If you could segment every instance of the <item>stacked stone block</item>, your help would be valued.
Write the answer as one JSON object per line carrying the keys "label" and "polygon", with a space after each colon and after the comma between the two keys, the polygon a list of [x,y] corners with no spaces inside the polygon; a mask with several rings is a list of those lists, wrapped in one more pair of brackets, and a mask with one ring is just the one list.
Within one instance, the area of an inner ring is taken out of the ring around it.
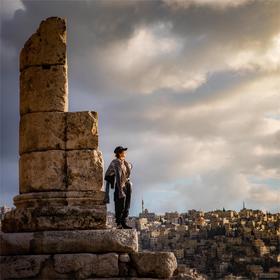
{"label": "stacked stone block", "polygon": [[96,279],[100,278],[133,279],[152,277],[157,278],[170,278],[177,266],[175,255],[169,252],[138,252],[138,237],[136,229],[106,229],[106,210],[105,193],[103,189],[104,162],[98,143],[98,115],[96,111],[68,112],[68,90],[66,48],[66,23],[64,19],[52,17],[42,21],[36,33],[31,36],[20,53],[20,114],[19,137],[19,194],[14,197],[15,209],[5,214],[0,235],[1,254],[0,269],[0,279]]}

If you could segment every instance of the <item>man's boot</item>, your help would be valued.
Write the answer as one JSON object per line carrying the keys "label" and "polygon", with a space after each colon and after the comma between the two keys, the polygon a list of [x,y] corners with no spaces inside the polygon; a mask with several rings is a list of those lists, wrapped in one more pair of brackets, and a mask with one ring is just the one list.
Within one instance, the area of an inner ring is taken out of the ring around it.
{"label": "man's boot", "polygon": [[132,229],[132,227],[131,227],[128,225],[127,225],[125,220],[124,220],[121,222],[122,228],[127,229]]}
{"label": "man's boot", "polygon": [[122,224],[117,224],[117,227],[115,228],[119,229],[123,229],[123,228]]}

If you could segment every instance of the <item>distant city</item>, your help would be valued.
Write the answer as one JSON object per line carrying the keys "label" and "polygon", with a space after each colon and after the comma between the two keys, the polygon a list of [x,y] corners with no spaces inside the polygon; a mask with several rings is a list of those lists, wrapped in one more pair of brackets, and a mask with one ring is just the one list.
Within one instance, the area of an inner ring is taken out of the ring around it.
{"label": "distant city", "polygon": [[[244,280],[257,279],[280,279],[280,213],[271,213],[260,210],[247,209],[244,202],[241,211],[236,211],[223,209],[206,212],[192,209],[184,213],[172,212],[167,212],[161,215],[151,212],[144,206],[144,202],[142,199],[142,209],[138,217],[134,216],[130,216],[127,223],[138,231],[139,251],[151,250],[156,251],[173,251],[178,261],[178,271],[182,273],[187,273],[198,277],[195,279],[240,279]],[[108,227],[116,227],[115,218],[113,212],[108,211],[107,218],[107,223]],[[0,209],[0,217],[2,221],[4,214],[13,208],[3,205]]]}
{"label": "distant city", "polygon": [[[144,201],[142,201],[142,211],[138,217],[129,217],[129,225],[137,229],[139,237],[139,250],[167,251],[172,251],[176,256],[178,263],[178,268],[179,272],[191,272],[202,277],[198,279],[240,279],[244,280],[255,279],[280,279],[280,213],[271,213],[258,210],[247,209],[243,201],[243,208],[239,211],[228,210],[224,209],[206,212],[194,210],[190,210],[185,213],[171,212],[167,212],[163,215],[158,215],[144,208]],[[107,223],[113,227],[115,226],[114,219],[114,213],[108,211]]]}

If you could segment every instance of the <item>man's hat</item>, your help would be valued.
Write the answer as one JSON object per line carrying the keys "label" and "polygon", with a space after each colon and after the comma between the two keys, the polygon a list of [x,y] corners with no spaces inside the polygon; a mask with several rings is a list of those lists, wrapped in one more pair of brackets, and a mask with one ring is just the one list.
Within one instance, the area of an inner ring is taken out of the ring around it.
{"label": "man's hat", "polygon": [[114,153],[118,153],[128,149],[129,148],[125,148],[122,146],[117,146],[114,151]]}

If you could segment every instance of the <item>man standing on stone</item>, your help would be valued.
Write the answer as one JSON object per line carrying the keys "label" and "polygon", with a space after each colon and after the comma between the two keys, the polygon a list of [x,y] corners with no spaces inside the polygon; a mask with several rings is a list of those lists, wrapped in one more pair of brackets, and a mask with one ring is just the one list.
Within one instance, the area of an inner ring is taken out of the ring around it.
{"label": "man standing on stone", "polygon": [[129,177],[130,177],[132,166],[133,165],[125,160],[127,148],[121,146],[117,146],[114,151],[116,158],[112,160],[105,173],[105,180],[107,181],[106,188],[107,198],[107,202],[109,202],[108,195],[108,184],[111,184],[111,188],[115,188],[114,194],[115,210],[115,217],[117,225],[117,228],[125,228],[130,229],[128,228],[132,228],[126,224],[126,219],[128,216],[130,205],[132,188],[132,184]]}

